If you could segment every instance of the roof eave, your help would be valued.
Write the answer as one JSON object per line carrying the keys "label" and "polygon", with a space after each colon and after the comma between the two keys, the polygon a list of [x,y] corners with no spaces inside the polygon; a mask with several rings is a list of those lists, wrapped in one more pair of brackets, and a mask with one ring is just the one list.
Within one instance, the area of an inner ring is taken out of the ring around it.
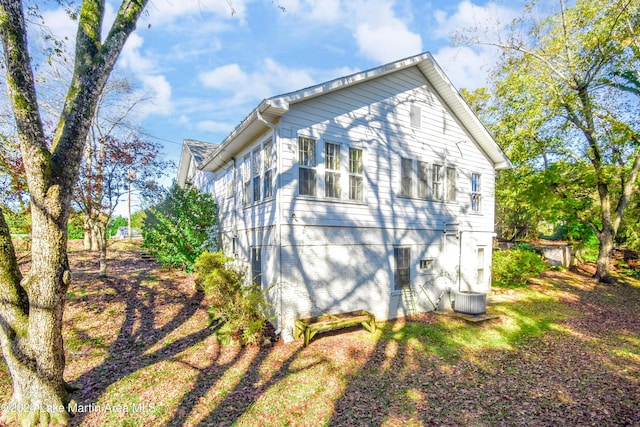
{"label": "roof eave", "polygon": [[265,120],[272,124],[288,111],[289,105],[285,100],[277,98],[273,98],[264,100],[246,116],[243,120],[223,141],[220,145],[218,150],[202,162],[201,169],[208,171],[216,171],[222,167],[246,144],[254,138],[269,129]]}
{"label": "roof eave", "polygon": [[202,161],[199,167],[204,170],[215,171],[222,167],[239,151],[248,143],[275,123],[289,110],[290,105],[307,100],[404,69],[417,66],[443,99],[449,107],[491,160],[496,168],[508,169],[512,166],[509,160],[490,134],[470,108],[433,58],[429,51],[421,54],[365,71],[356,73],[303,89],[263,100],[224,140],[217,151]]}

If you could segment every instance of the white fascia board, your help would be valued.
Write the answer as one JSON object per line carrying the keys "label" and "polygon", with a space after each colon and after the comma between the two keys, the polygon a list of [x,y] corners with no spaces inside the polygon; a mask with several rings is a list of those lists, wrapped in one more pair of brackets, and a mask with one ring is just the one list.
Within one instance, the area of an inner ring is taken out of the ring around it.
{"label": "white fascia board", "polygon": [[273,122],[287,112],[289,108],[289,103],[284,99],[278,97],[264,100],[245,117],[242,121],[225,139],[220,145],[218,150],[210,157],[203,161],[202,170],[211,171],[215,171],[221,168],[247,144],[260,134],[270,129],[259,117],[262,116]]}
{"label": "white fascia board", "polygon": [[192,156],[186,145],[183,140],[183,142],[178,170],[177,183],[179,186],[184,188],[192,159]]}
{"label": "white fascia board", "polygon": [[342,89],[357,84],[414,66],[424,61],[432,60],[431,54],[427,52],[422,54],[407,58],[391,63],[387,64],[365,71],[355,73],[351,75],[342,77],[320,84],[296,91],[285,94],[269,99],[269,101],[280,102],[286,103],[288,109],[288,104],[293,104],[299,102],[308,100],[318,96]]}
{"label": "white fascia board", "polygon": [[480,146],[493,163],[496,169],[507,169],[512,167],[509,160],[483,125],[467,104],[435,61],[430,53],[427,52],[384,65],[372,69],[336,79],[317,85],[264,100],[230,133],[220,145],[219,149],[209,158],[203,161],[203,170],[214,171],[222,167],[248,143],[259,134],[270,129],[259,117],[274,123],[289,110],[290,105],[307,100],[404,69],[417,66]]}

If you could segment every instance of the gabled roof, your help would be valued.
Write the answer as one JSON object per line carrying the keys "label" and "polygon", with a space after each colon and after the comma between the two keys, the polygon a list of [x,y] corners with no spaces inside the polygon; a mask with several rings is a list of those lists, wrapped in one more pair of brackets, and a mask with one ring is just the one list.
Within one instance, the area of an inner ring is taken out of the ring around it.
{"label": "gabled roof", "polygon": [[466,103],[429,52],[424,53],[364,71],[299,90],[265,99],[246,116],[242,121],[221,143],[218,150],[209,154],[201,163],[204,169],[212,171],[216,170],[234,156],[246,144],[275,124],[289,109],[291,105],[333,92],[412,67],[417,67],[437,92],[484,152],[498,170],[511,168],[511,163],[484,126]]}
{"label": "gabled roof", "polygon": [[194,161],[196,168],[200,169],[204,169],[204,161],[208,158],[213,156],[219,148],[219,144],[212,143],[190,139],[184,139],[182,149],[178,171],[178,184],[182,186],[185,184],[191,161]]}

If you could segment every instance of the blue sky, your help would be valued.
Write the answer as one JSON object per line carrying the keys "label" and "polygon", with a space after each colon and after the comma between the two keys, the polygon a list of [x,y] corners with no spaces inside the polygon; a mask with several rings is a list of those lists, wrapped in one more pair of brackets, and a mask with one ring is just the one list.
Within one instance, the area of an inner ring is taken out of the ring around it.
{"label": "blue sky", "polygon": [[[137,112],[148,138],[163,144],[166,157],[178,162],[182,140],[186,138],[219,142],[264,98],[288,92],[426,51],[431,52],[456,87],[476,88],[485,85],[487,73],[497,57],[496,50],[485,47],[453,47],[452,34],[466,27],[510,22],[524,7],[524,1],[437,0],[151,0],[146,13],[125,46],[117,65],[118,73],[134,77],[139,88],[152,99]],[[61,10],[47,10],[43,17],[53,33],[73,39],[76,25]],[[108,15],[112,18],[119,3],[108,0]]]}

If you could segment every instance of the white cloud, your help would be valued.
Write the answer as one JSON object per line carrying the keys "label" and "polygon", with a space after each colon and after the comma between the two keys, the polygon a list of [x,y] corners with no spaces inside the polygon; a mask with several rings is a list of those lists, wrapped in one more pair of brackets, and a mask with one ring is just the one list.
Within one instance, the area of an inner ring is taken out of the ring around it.
{"label": "white cloud", "polygon": [[154,62],[150,59],[145,57],[142,52],[144,41],[144,39],[136,33],[132,33],[129,37],[123,48],[119,58],[119,65],[129,69],[136,73],[148,73],[153,71],[155,67]]}
{"label": "white cloud", "polygon": [[380,62],[390,62],[405,57],[421,53],[422,47],[422,41],[420,35],[411,32],[401,23],[391,21],[389,25],[377,26],[373,26],[369,24],[363,24],[358,26],[355,32],[355,37],[361,54],[370,59]]}
{"label": "white cloud", "polygon": [[326,25],[330,24],[342,26],[351,32],[361,55],[366,58],[378,62],[388,62],[404,57],[420,53],[422,49],[422,40],[420,35],[410,30],[409,26],[412,16],[399,17],[394,10],[396,0],[281,0],[277,3],[286,8],[287,14],[312,25]]}
{"label": "white cloud", "polygon": [[238,64],[228,64],[200,74],[198,78],[205,87],[222,91],[232,92],[236,94],[228,101],[234,104],[240,104],[245,102],[256,101],[276,95],[312,85],[315,81],[308,70],[288,68],[269,58],[265,58],[255,71],[248,73],[242,70]]}
{"label": "white cloud", "polygon": [[72,50],[74,46],[78,23],[70,18],[67,12],[63,8],[47,11],[42,14],[46,27],[43,31],[48,31],[58,40],[64,41],[68,48]]}
{"label": "white cloud", "polygon": [[209,120],[205,120],[197,123],[196,127],[198,130],[210,132],[228,132],[234,126],[225,122],[220,122]]}
{"label": "white cloud", "polygon": [[488,79],[488,75],[499,54],[498,50],[490,47],[477,48],[473,49],[464,45],[463,47],[445,47],[434,53],[434,57],[454,86],[459,89],[464,87],[471,90],[485,86]]}
{"label": "white cloud", "polygon": [[412,17],[399,17],[394,9],[397,3],[393,0],[359,0],[355,1],[345,2],[346,13],[350,18],[348,25],[351,29],[361,55],[376,62],[388,62],[404,57],[417,54],[422,51],[422,39],[420,35],[411,31],[408,26]]}
{"label": "white cloud", "polygon": [[330,23],[337,22],[344,18],[341,8],[341,4],[340,0],[314,0],[307,3],[311,3],[310,18],[315,21],[326,23]]}
{"label": "white cloud", "polygon": [[144,93],[148,94],[151,99],[149,103],[141,107],[141,114],[146,115],[153,114],[168,115],[174,110],[172,98],[172,88],[170,83],[166,77],[160,72],[158,64],[151,58],[144,55],[144,39],[136,33],[132,33],[129,37],[122,51],[118,61],[118,66],[134,74],[142,83]]}
{"label": "white cloud", "polygon": [[[448,15],[445,11],[437,10],[434,15],[437,25],[432,31],[433,35],[442,38],[450,38],[458,33],[471,32],[470,35],[488,40],[495,38],[521,11],[501,6],[494,2],[490,2],[483,6],[478,6],[468,0],[459,3],[456,11]],[[454,47],[443,47],[433,55],[457,89],[464,87],[472,90],[479,87],[486,86],[489,73],[498,60],[501,51],[497,48],[485,45],[465,45]]]}
{"label": "white cloud", "polygon": [[163,75],[148,75],[141,78],[145,91],[152,94],[152,98],[149,104],[143,107],[143,112],[147,114],[154,114],[169,115],[173,110],[173,105],[171,97],[172,93],[171,85]]}
{"label": "white cloud", "polygon": [[198,79],[207,87],[222,90],[235,90],[240,87],[246,86],[249,80],[249,76],[245,72],[241,70],[239,64],[228,64],[200,74]]}

